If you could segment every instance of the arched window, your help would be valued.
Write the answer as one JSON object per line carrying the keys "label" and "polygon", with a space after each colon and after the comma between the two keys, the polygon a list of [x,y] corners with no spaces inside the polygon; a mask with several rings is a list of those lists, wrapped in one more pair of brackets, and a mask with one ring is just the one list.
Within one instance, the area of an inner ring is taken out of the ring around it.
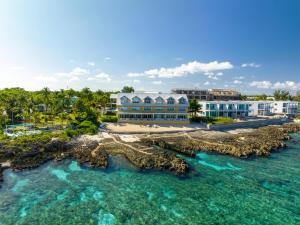
{"label": "arched window", "polygon": [[175,99],[171,97],[170,96],[167,100],[167,104],[175,104]]}
{"label": "arched window", "polygon": [[121,97],[121,103],[124,104],[129,103],[129,99],[125,96],[122,96],[124,97]]}
{"label": "arched window", "polygon": [[138,97],[136,96],[132,98],[132,103],[140,103],[141,101],[142,100]]}
{"label": "arched window", "polygon": [[147,104],[151,104],[152,100],[148,95],[144,100],[144,103]]}
{"label": "arched window", "polygon": [[164,103],[164,99],[161,97],[157,97],[156,99],[156,103],[159,104],[163,104]]}
{"label": "arched window", "polygon": [[179,104],[186,104],[187,102],[185,98],[183,97],[182,96],[179,100]]}

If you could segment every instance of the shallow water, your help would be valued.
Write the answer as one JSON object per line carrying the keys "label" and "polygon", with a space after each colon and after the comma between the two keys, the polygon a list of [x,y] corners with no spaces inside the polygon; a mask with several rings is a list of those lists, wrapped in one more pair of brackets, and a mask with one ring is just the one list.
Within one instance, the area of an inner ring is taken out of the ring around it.
{"label": "shallow water", "polygon": [[226,156],[202,153],[198,154],[197,158],[188,160],[194,171],[188,179],[180,179],[171,174],[159,172],[152,172],[142,173],[129,166],[122,160],[118,160],[121,164],[115,165],[107,170],[90,169],[78,166],[76,162],[67,160],[62,162],[51,162],[33,170],[16,173],[7,170],[4,175],[5,182],[0,190],[0,225],[21,224],[96,224],[100,225],[125,224],[225,224],[284,224],[300,224],[300,135],[294,135],[295,139],[289,143],[289,148],[279,153],[274,153],[271,157],[248,160],[242,160]]}

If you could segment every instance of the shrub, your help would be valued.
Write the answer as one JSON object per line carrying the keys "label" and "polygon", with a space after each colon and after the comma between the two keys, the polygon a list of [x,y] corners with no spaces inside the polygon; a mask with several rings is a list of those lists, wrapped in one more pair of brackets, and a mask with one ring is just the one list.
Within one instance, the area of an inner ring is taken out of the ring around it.
{"label": "shrub", "polygon": [[234,121],[234,119],[225,117],[197,117],[193,118],[190,118],[191,122],[200,122],[210,124],[224,124],[233,123]]}
{"label": "shrub", "polygon": [[88,120],[86,120],[82,122],[77,126],[77,129],[80,131],[78,132],[83,134],[84,133],[95,134],[97,130],[97,126],[95,124]]}
{"label": "shrub", "polygon": [[101,122],[117,122],[118,120],[117,116],[114,116],[104,115],[100,118]]}
{"label": "shrub", "polygon": [[111,116],[116,116],[116,112],[109,111],[104,114],[104,115]]}

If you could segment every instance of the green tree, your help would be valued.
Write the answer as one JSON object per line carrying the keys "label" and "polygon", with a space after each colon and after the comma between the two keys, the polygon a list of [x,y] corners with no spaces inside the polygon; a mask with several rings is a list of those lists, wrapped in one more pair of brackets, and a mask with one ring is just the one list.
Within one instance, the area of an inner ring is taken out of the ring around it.
{"label": "green tree", "polygon": [[130,86],[124,86],[122,90],[120,91],[123,93],[133,93],[134,92],[134,88]]}
{"label": "green tree", "polygon": [[201,111],[201,106],[196,99],[191,99],[190,102],[189,109],[191,113],[193,118],[196,118],[197,117],[197,113]]}
{"label": "green tree", "polygon": [[295,95],[294,100],[300,102],[300,90],[296,92],[296,97]]}
{"label": "green tree", "polygon": [[277,100],[290,100],[291,98],[291,96],[288,90],[275,90],[273,94],[273,95],[276,101]]}
{"label": "green tree", "polygon": [[41,93],[43,97],[43,102],[45,105],[46,111],[47,113],[49,105],[50,99],[50,92],[51,92],[49,88],[47,87],[46,87],[42,89],[41,92]]}
{"label": "green tree", "polygon": [[258,96],[257,95],[256,100],[260,101],[258,100],[267,100],[267,97],[269,97],[265,94],[263,94]]}

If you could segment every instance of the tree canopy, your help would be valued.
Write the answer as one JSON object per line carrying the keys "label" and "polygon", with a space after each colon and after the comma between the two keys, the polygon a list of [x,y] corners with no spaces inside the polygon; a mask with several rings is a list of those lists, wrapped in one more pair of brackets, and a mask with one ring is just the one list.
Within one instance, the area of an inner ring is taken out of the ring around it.
{"label": "tree canopy", "polygon": [[292,99],[292,98],[289,91],[287,90],[275,90],[273,94],[276,101],[277,100],[288,100]]}
{"label": "tree canopy", "polygon": [[134,92],[134,88],[130,86],[124,86],[122,90],[120,91],[123,93],[130,93]]}

